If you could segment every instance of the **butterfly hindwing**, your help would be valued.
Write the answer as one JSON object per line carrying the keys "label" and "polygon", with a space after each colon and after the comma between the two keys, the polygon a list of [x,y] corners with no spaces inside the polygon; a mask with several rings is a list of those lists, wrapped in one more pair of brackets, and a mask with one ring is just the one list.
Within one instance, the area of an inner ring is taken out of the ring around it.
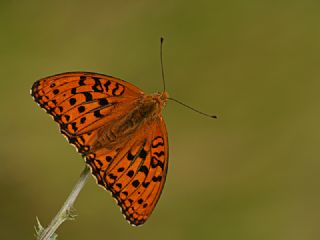
{"label": "butterfly hindwing", "polygon": [[[117,200],[118,204],[121,208],[123,213],[128,221],[134,225],[141,225],[146,221],[152,212],[161,194],[165,181],[168,164],[168,144],[166,128],[163,119],[159,117],[158,119],[142,127],[140,134],[130,140],[120,149],[106,150],[99,150],[99,152],[105,151],[105,155],[103,156],[97,152],[93,154],[97,157],[87,159],[88,164],[90,165],[98,183],[103,186],[108,190],[112,192],[113,197]],[[109,161],[105,162],[106,157]]]}

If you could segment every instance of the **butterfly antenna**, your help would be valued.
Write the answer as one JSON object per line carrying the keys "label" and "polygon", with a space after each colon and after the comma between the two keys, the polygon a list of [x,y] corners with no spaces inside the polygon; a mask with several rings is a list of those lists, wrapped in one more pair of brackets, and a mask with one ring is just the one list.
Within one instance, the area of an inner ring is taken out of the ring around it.
{"label": "butterfly antenna", "polygon": [[211,115],[198,110],[178,100],[170,97],[168,99],[172,100],[184,106],[185,107],[186,107],[200,114],[210,118],[215,118],[216,120],[217,116],[215,115]]}
{"label": "butterfly antenna", "polygon": [[162,52],[164,39],[162,36],[160,39],[160,55],[161,69],[163,84],[164,91],[163,89],[164,93],[166,89],[164,74],[163,59],[162,53],[163,51]]}
{"label": "butterfly antenna", "polygon": [[[164,68],[163,61],[163,45],[164,39],[162,36],[160,39],[160,55],[161,69],[163,84],[164,91],[163,89],[164,93],[166,89],[165,80]],[[172,100],[187,108],[188,108],[200,114],[210,118],[217,118],[217,116],[208,114],[198,110],[176,99],[169,97],[168,99]]]}

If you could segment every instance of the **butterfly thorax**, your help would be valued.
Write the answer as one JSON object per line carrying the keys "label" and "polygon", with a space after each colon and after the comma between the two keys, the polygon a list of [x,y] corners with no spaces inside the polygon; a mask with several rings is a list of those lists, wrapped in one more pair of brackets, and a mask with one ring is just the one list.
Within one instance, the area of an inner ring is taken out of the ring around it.
{"label": "butterfly thorax", "polygon": [[143,96],[135,101],[137,101],[134,108],[129,110],[127,113],[104,126],[99,129],[98,133],[98,137],[93,145],[91,150],[96,150],[102,148],[112,148],[117,145],[122,145],[126,143],[143,125],[151,123],[155,118],[160,117],[162,109],[163,109],[167,101],[168,96],[167,92],[162,92],[149,95],[141,95]]}

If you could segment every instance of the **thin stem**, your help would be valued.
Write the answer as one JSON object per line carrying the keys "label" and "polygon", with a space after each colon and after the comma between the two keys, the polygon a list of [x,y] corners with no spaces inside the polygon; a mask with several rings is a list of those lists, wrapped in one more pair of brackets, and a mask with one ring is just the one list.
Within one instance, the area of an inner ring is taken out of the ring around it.
{"label": "thin stem", "polygon": [[49,240],[50,238],[55,232],[61,224],[65,221],[69,219],[72,219],[71,210],[72,207],[78,195],[82,189],[86,182],[90,173],[90,168],[86,165],[72,191],[65,202],[62,207],[57,214],[53,219],[48,227],[43,230],[37,237],[37,240]]}

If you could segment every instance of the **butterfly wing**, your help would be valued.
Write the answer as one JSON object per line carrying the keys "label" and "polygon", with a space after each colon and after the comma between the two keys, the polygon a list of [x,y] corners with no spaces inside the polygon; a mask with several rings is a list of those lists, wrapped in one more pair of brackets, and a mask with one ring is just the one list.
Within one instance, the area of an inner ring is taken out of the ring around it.
{"label": "butterfly wing", "polygon": [[118,149],[101,149],[87,156],[87,163],[92,167],[92,172],[97,179],[97,182],[111,192],[113,196],[116,200],[127,220],[133,225],[140,225],[144,223],[151,214],[161,194],[165,182],[168,165],[168,143],[166,127],[161,116],[151,122],[142,126],[138,133],[134,136],[122,147]]}
{"label": "butterfly wing", "polygon": [[120,118],[136,106],[137,102],[144,93],[140,89],[129,83],[119,79],[101,74],[82,72],[74,72],[72,73],[65,73],[42,79],[34,83],[31,93],[37,103],[49,113],[60,126],[61,131],[67,138],[71,144],[75,145],[79,152],[85,156],[87,164],[91,166],[92,172],[98,183],[106,189],[111,191],[127,220],[134,225],[141,225],[146,221],[152,212],[161,194],[165,181],[168,163],[168,144],[166,126],[161,116],[156,117],[153,121],[146,123],[126,142],[112,148],[89,149],[100,135],[98,129]]}
{"label": "butterfly wing", "polygon": [[97,136],[95,130],[126,113],[131,108],[136,104],[136,101],[144,94],[141,90],[133,85],[120,79],[105,75],[95,73],[81,72],[72,72],[68,73],[64,73],[38,80],[32,85],[31,94],[37,103],[49,113],[60,126],[61,131],[67,138],[71,144],[75,145],[80,153],[87,153],[90,145]]}

